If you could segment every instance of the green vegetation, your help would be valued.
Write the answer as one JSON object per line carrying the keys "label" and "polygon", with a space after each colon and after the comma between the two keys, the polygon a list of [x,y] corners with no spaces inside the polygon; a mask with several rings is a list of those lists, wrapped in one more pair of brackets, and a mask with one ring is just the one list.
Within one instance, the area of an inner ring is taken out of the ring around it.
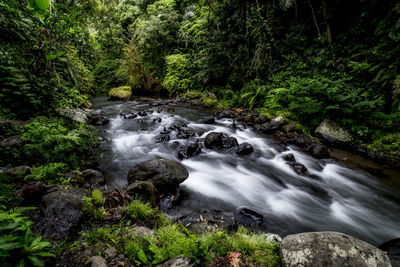
{"label": "green vegetation", "polygon": [[130,86],[122,86],[120,87],[114,88],[110,90],[109,95],[111,99],[120,100],[126,100],[130,98],[132,94],[132,90]]}
{"label": "green vegetation", "polygon": [[166,225],[171,222],[170,221],[163,213],[159,213],[157,208],[152,208],[150,203],[144,203],[142,202],[138,199],[134,199],[131,203],[127,205],[123,208],[123,212],[128,218],[133,220],[134,222],[139,223],[152,222],[155,226],[159,226]]}
{"label": "green vegetation", "polygon": [[82,210],[89,215],[93,216],[96,220],[98,220],[102,221],[105,217],[106,213],[104,206],[105,200],[101,191],[96,189],[92,191],[91,196],[91,197],[84,196],[83,199],[83,206]]}
{"label": "green vegetation", "polygon": [[62,178],[64,173],[68,170],[68,166],[66,164],[62,163],[50,163],[38,167],[34,167],[31,174],[25,177],[25,180],[30,181],[28,180],[40,181],[45,184],[55,184],[60,183],[61,178]]}
{"label": "green vegetation", "polygon": [[5,211],[0,208],[0,261],[2,262],[2,266],[35,266],[40,267],[45,266],[43,259],[45,257],[56,257],[48,251],[52,243],[42,240],[42,236],[34,236],[30,228],[33,223],[21,214],[28,209],[25,209]]}

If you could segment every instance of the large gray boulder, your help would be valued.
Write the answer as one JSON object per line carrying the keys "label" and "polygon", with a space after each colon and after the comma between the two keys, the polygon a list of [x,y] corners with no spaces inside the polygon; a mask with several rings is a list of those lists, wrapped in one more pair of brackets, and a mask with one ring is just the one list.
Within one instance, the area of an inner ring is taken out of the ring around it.
{"label": "large gray boulder", "polygon": [[325,119],[325,120],[321,122],[319,126],[316,128],[315,133],[320,137],[331,143],[349,143],[352,141],[352,137],[349,132],[345,130],[338,124],[328,119]]}
{"label": "large gray boulder", "polygon": [[164,159],[155,159],[142,162],[138,164],[128,171],[128,179],[129,183],[133,183],[139,181],[144,181],[151,182],[157,188],[160,193],[165,193],[174,192],[179,185],[181,183],[187,179],[189,174],[185,167],[180,163],[172,160]]}
{"label": "large gray boulder", "polygon": [[88,121],[88,117],[86,112],[85,111],[80,109],[64,108],[60,108],[55,111],[61,116],[64,117],[76,122],[80,123],[84,123]]}
{"label": "large gray boulder", "polygon": [[280,247],[281,260],[284,267],[300,267],[328,266],[337,267],[373,267],[371,266],[382,267],[391,266],[390,260],[383,251],[365,242],[348,235],[342,233],[332,232],[311,232],[286,236],[283,240]]}

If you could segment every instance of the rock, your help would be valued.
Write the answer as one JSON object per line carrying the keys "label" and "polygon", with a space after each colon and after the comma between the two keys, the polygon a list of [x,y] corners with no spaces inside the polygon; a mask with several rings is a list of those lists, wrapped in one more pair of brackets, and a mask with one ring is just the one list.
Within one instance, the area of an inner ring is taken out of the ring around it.
{"label": "rock", "polygon": [[148,202],[154,207],[156,207],[158,203],[158,191],[154,185],[150,182],[143,181],[139,181],[138,182],[134,182],[134,183],[129,185],[126,189],[129,193],[129,195],[135,198],[139,197],[142,201],[147,202]]}
{"label": "rock", "polygon": [[186,180],[188,177],[188,172],[184,166],[180,163],[172,160],[164,159],[154,159],[145,161],[138,164],[128,171],[128,181],[131,183],[137,181],[147,181],[153,183],[156,188],[162,193],[166,193],[170,191],[175,191],[179,184]]}
{"label": "rock", "polygon": [[120,87],[114,88],[110,90],[109,95],[110,100],[127,100],[131,98],[132,94],[132,90],[130,86],[124,86]]}
{"label": "rock", "polygon": [[204,143],[205,147],[211,149],[218,148],[222,148],[227,149],[238,146],[238,142],[237,142],[236,138],[227,136],[226,134],[218,132],[210,132],[206,137],[204,141]]}
{"label": "rock", "polygon": [[209,98],[213,100],[218,100],[216,95],[214,93],[208,92],[210,93],[203,94],[202,97]]}
{"label": "rock", "polygon": [[231,110],[225,110],[220,112],[219,112],[215,114],[215,117],[219,119],[226,118],[235,118],[235,112]]}
{"label": "rock", "polygon": [[201,153],[201,148],[202,150],[201,144],[197,143],[192,143],[188,145],[183,147],[179,147],[178,150],[178,158],[182,160],[183,159],[187,159],[197,155]]}
{"label": "rock", "polygon": [[145,111],[141,111],[137,113],[138,115],[144,117],[142,116],[147,116],[147,113]]}
{"label": "rock", "polygon": [[177,133],[176,137],[179,139],[187,139],[196,135],[197,134],[193,131],[195,130],[189,129],[182,129]]}
{"label": "rock", "polygon": [[383,251],[384,251],[389,258],[393,267],[400,267],[400,238],[396,238],[398,239],[393,239],[384,243],[378,247],[382,250]]}
{"label": "rock", "polygon": [[115,247],[111,246],[112,247],[108,247],[104,252],[104,255],[109,258],[114,258],[117,254],[117,249]]}
{"label": "rock", "polygon": [[352,141],[352,137],[349,132],[345,131],[347,130],[342,129],[340,125],[330,120],[326,119],[316,128],[315,133],[317,134],[316,135],[320,137],[326,141],[333,144],[344,144],[349,143]]}
{"label": "rock", "polygon": [[271,233],[265,233],[264,236],[267,241],[271,243],[280,243],[282,242],[282,238],[277,234]]}
{"label": "rock", "polygon": [[134,227],[129,229],[128,235],[131,236],[136,236],[142,238],[148,236],[154,235],[154,231],[152,229],[142,226],[136,226]]}
{"label": "rock", "polygon": [[202,118],[199,122],[199,123],[204,124],[210,124],[215,123],[215,118],[213,116],[209,116],[209,117]]}
{"label": "rock", "polygon": [[176,121],[174,124],[170,125],[168,129],[174,131],[178,131],[182,130],[182,129],[187,127],[187,124],[185,122],[181,121]]}
{"label": "rock", "polygon": [[159,135],[155,137],[155,142],[158,143],[162,143],[170,141],[170,137],[169,134],[164,133],[160,133]]}
{"label": "rock", "polygon": [[263,222],[264,216],[252,210],[245,208],[241,208],[235,215],[235,221],[236,221],[241,224],[242,224],[251,228],[255,228],[259,226]]}
{"label": "rock", "polygon": [[254,150],[251,144],[247,143],[243,143],[241,144],[237,147],[236,154],[241,155],[247,155],[251,154]]}
{"label": "rock", "polygon": [[97,267],[108,267],[106,260],[100,256],[93,256],[89,258],[85,263],[86,266]]}
{"label": "rock", "polygon": [[83,170],[82,173],[85,183],[86,183],[92,186],[96,186],[103,185],[105,182],[104,175],[100,172],[96,170],[92,169],[85,169],[87,170]]}
{"label": "rock", "polygon": [[81,172],[77,171],[71,171],[69,172],[64,174],[63,176],[71,182],[72,184],[82,186],[85,182],[84,178]]}
{"label": "rock", "polygon": [[22,195],[24,203],[28,203],[32,204],[34,202],[40,201],[42,196],[45,192],[45,190],[41,182],[33,181],[35,182],[30,182],[22,187]]}
{"label": "rock", "polygon": [[61,116],[67,118],[75,122],[80,123],[85,123],[89,120],[85,111],[81,109],[63,108],[59,108],[55,111]]}
{"label": "rock", "polygon": [[190,258],[177,257],[172,259],[171,259],[162,264],[157,265],[157,267],[192,267],[196,266],[195,264],[191,264],[190,262]]}
{"label": "rock", "polygon": [[133,113],[128,113],[123,115],[124,119],[133,119],[137,117],[137,115]]}
{"label": "rock", "polygon": [[288,124],[283,126],[282,128],[283,132],[287,133],[285,134],[296,131],[297,130],[297,126],[291,123]]}
{"label": "rock", "polygon": [[289,164],[295,172],[299,175],[301,175],[307,172],[307,169],[303,164],[295,162],[291,162],[293,163],[289,163]]}
{"label": "rock", "polygon": [[76,188],[72,189],[68,189],[58,190],[47,194],[42,197],[43,214],[44,216],[38,223],[36,227],[39,233],[45,238],[51,238],[57,240],[63,239],[67,237],[70,237],[74,230],[78,230],[83,214],[81,210],[82,203],[82,199],[86,192],[83,189]]}
{"label": "rock", "polygon": [[290,154],[287,154],[281,157],[286,161],[291,162],[296,162],[294,155],[292,153],[288,153]]}
{"label": "rock", "polygon": [[263,124],[267,122],[267,118],[263,115],[260,115],[258,116],[254,119],[254,122],[257,124]]}
{"label": "rock", "polygon": [[162,122],[162,118],[155,118],[157,119],[153,119],[153,123],[161,123]]}
{"label": "rock", "polygon": [[5,175],[6,175],[14,177],[18,177],[22,178],[32,173],[32,168],[28,166],[18,166],[7,170],[2,173]]}
{"label": "rock", "polygon": [[285,124],[285,120],[283,117],[279,116],[277,117],[270,120],[272,121],[263,124],[261,125],[260,130],[264,133],[268,134],[273,132],[277,130]]}
{"label": "rock", "polygon": [[329,152],[326,146],[319,144],[317,144],[313,146],[311,150],[311,155],[316,158],[320,159],[325,158],[329,158],[330,156]]}
{"label": "rock", "polygon": [[22,135],[15,135],[17,136],[12,136],[5,139],[0,142],[0,147],[4,148],[5,147],[12,147],[21,146],[23,142],[22,137]]}
{"label": "rock", "polygon": [[193,212],[189,214],[183,216],[179,218],[179,221],[187,227],[192,233],[197,234],[201,234],[213,232],[218,231],[216,230],[222,231],[226,230],[228,231],[237,229],[232,229],[236,226],[234,219],[234,214],[229,212],[225,212],[213,210],[202,210],[199,212]]}
{"label": "rock", "polygon": [[306,267],[323,266],[341,267],[346,266],[368,267],[373,266],[391,266],[389,259],[384,252],[373,246],[367,243],[345,234],[333,232],[310,232],[286,236],[283,240],[280,246],[280,252],[283,267],[302,266]]}

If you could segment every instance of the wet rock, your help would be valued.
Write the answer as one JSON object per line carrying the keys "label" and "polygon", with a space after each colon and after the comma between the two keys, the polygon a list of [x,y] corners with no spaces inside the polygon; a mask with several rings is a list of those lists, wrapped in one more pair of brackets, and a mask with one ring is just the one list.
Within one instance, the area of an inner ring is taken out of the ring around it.
{"label": "wet rock", "polygon": [[301,175],[307,172],[307,168],[302,164],[297,162],[293,162],[289,164],[295,172],[299,175]]}
{"label": "wet rock", "polygon": [[161,123],[162,122],[162,118],[155,118],[157,119],[153,119],[153,123]]}
{"label": "wet rock", "polygon": [[161,133],[159,135],[155,137],[155,142],[158,143],[162,143],[170,141],[170,137],[169,134]]}
{"label": "wet rock", "polygon": [[75,185],[82,186],[85,182],[84,178],[81,172],[77,171],[72,171],[65,173],[63,176],[71,183]]}
{"label": "wet rock", "polygon": [[171,259],[162,264],[157,265],[156,267],[192,267],[196,266],[195,264],[191,264],[190,262],[190,258],[177,257],[173,259]]}
{"label": "wet rock", "polygon": [[178,148],[178,158],[182,160],[183,159],[187,159],[197,155],[201,153],[201,148],[202,150],[201,144],[197,143],[192,143],[188,145],[181,147]]}
{"label": "wet rock", "polygon": [[238,210],[237,214],[235,214],[235,221],[251,228],[255,228],[259,226],[260,226],[263,221],[264,217],[260,214],[252,210],[246,208],[242,208]]}
{"label": "wet rock", "polygon": [[188,172],[184,166],[180,163],[172,160],[164,159],[154,159],[145,161],[138,164],[128,171],[128,181],[131,183],[137,181],[147,181],[153,183],[160,193],[166,193],[171,191],[175,191],[179,184],[186,180],[188,177]]}
{"label": "wet rock", "polygon": [[252,153],[253,153],[254,150],[251,144],[247,143],[243,143],[241,144],[237,147],[236,154],[241,155],[248,155]]}
{"label": "wet rock", "polygon": [[87,115],[85,111],[81,109],[63,108],[60,108],[56,109],[57,114],[61,116],[71,120],[75,122],[82,123],[84,123],[88,121],[88,119]]}
{"label": "wet rock", "polygon": [[108,118],[104,117],[100,116],[102,117],[100,117],[94,121],[94,125],[99,126],[106,125],[111,121]]}
{"label": "wet rock", "polygon": [[147,113],[145,111],[141,111],[137,113],[138,115],[144,117],[142,116],[147,116]]}
{"label": "wet rock", "polygon": [[206,137],[204,141],[204,143],[205,147],[211,149],[218,148],[222,148],[227,149],[238,146],[238,142],[237,142],[236,138],[227,136],[226,134],[218,132],[210,132]]}
{"label": "wet rock", "polygon": [[393,239],[384,243],[378,247],[382,250],[383,251],[384,251],[389,258],[393,267],[400,267],[400,238],[396,238],[398,239]]}
{"label": "wet rock", "polygon": [[40,220],[36,226],[39,233],[45,238],[50,238],[58,240],[63,239],[72,235],[73,231],[78,230],[83,214],[81,210],[82,199],[86,192],[82,189],[76,188],[74,189],[61,189],[47,194],[42,197],[42,204],[44,217]]}
{"label": "wet rock", "polygon": [[288,153],[290,154],[287,154],[281,157],[286,161],[291,162],[296,162],[294,155],[292,153]]}
{"label": "wet rock", "polygon": [[187,124],[185,122],[181,121],[178,121],[174,123],[175,124],[170,125],[168,129],[174,131],[178,131],[182,130],[182,129],[187,127]]}
{"label": "wet rock", "polygon": [[265,123],[261,125],[260,130],[264,133],[269,134],[277,130],[286,123],[283,117],[280,116],[273,119],[269,122]]}
{"label": "wet rock", "polygon": [[87,170],[83,170],[82,173],[85,183],[91,186],[99,186],[104,184],[105,182],[104,175],[100,172],[96,170],[92,169],[85,169]]}
{"label": "wet rock", "polygon": [[142,201],[147,202],[148,202],[154,207],[156,207],[158,203],[158,191],[154,185],[150,182],[144,181],[139,181],[131,184],[126,188],[126,191],[128,191],[129,195],[135,198],[139,197]]}
{"label": "wet rock", "polygon": [[187,139],[196,135],[194,131],[195,130],[189,129],[183,129],[179,130],[179,131],[176,136],[179,139]]}
{"label": "wet rock", "polygon": [[93,256],[89,258],[85,263],[86,266],[97,267],[108,267],[106,260],[100,256]]}
{"label": "wet rock", "polygon": [[0,147],[4,148],[5,147],[12,147],[21,146],[23,142],[22,137],[22,135],[15,135],[17,136],[12,136],[5,139],[0,142]]}
{"label": "wet rock", "polygon": [[346,266],[356,266],[360,267],[379,266],[391,266],[388,257],[379,249],[367,243],[345,234],[333,232],[312,232],[308,233],[303,233],[294,235],[290,235],[284,238],[280,246],[280,253],[283,267],[302,266],[333,266],[337,267]]}
{"label": "wet rock", "polygon": [[179,218],[179,221],[187,227],[192,233],[197,234],[202,234],[207,233],[214,232],[218,230],[221,231],[226,230],[230,231],[232,230],[236,230],[237,226],[234,219],[234,214],[230,212],[226,212],[214,210],[202,210],[199,212],[193,212]]}
{"label": "wet rock", "polygon": [[219,112],[215,114],[215,117],[219,119],[226,118],[235,118],[235,112],[231,110],[225,110],[220,112]]}
{"label": "wet rock", "polygon": [[215,118],[213,116],[209,116],[209,117],[202,118],[199,122],[199,123],[204,124],[210,124],[215,123]]}
{"label": "wet rock", "polygon": [[320,159],[325,158],[329,158],[330,156],[329,152],[326,146],[319,144],[317,144],[313,146],[311,150],[311,155],[316,158]]}
{"label": "wet rock", "polygon": [[261,115],[257,116],[254,120],[254,121],[256,124],[260,124],[260,125],[265,123],[267,122],[267,118],[263,115]]}
{"label": "wet rock", "polygon": [[320,125],[316,128],[315,133],[318,137],[320,137],[327,142],[336,145],[346,144],[351,142],[352,141],[352,137],[349,132],[345,130],[338,124],[330,120],[326,119],[322,121]]}
{"label": "wet rock", "polygon": [[288,124],[283,126],[282,128],[283,132],[287,133],[286,134],[291,132],[295,132],[297,130],[297,126],[291,123]]}
{"label": "wet rock", "polygon": [[137,117],[137,115],[133,113],[128,113],[123,115],[124,119],[133,119]]}
{"label": "wet rock", "polygon": [[28,166],[18,166],[7,170],[2,173],[5,175],[14,177],[18,177],[22,178],[32,173],[32,168]]}

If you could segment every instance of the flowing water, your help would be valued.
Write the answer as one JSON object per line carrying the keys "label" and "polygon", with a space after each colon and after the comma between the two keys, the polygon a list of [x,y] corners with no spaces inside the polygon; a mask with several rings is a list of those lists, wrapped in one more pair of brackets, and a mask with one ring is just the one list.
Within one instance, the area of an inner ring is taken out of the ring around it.
{"label": "flowing water", "polygon": [[[181,161],[189,172],[189,178],[180,186],[189,196],[177,207],[168,211],[170,216],[181,216],[203,208],[235,212],[240,208],[246,207],[263,215],[264,221],[261,228],[266,231],[276,232],[282,235],[305,231],[335,231],[344,232],[376,245],[391,239],[400,237],[400,190],[386,185],[382,180],[356,167],[349,167],[333,159],[316,159],[292,147],[281,147],[272,139],[249,128],[232,127],[232,119],[222,119],[213,124],[200,124],[200,119],[209,115],[209,111],[181,104],[169,104],[175,109],[167,111],[167,107],[151,106],[147,101],[117,102],[109,102],[104,98],[93,98],[94,108],[102,109],[104,115],[110,119],[109,125],[98,127],[105,137],[97,152],[100,165],[106,176],[107,185],[111,187],[121,187],[127,184],[127,174],[129,169],[141,161],[157,158],[165,158],[179,161],[176,150],[179,145],[197,141],[202,142],[209,132],[223,132],[236,138],[239,143],[248,142],[254,147],[254,153],[248,156],[239,156],[231,152],[215,151],[203,148],[200,155]],[[178,139],[175,132],[171,132],[171,141],[156,144],[155,139],[160,132],[178,122],[185,122],[197,135],[188,139]],[[282,157],[291,152],[298,162],[306,166],[308,170],[307,175],[297,175]],[[147,115],[131,119],[125,119],[119,115],[120,111],[129,109],[135,112],[146,110]],[[398,171],[392,174],[400,179]]]}

